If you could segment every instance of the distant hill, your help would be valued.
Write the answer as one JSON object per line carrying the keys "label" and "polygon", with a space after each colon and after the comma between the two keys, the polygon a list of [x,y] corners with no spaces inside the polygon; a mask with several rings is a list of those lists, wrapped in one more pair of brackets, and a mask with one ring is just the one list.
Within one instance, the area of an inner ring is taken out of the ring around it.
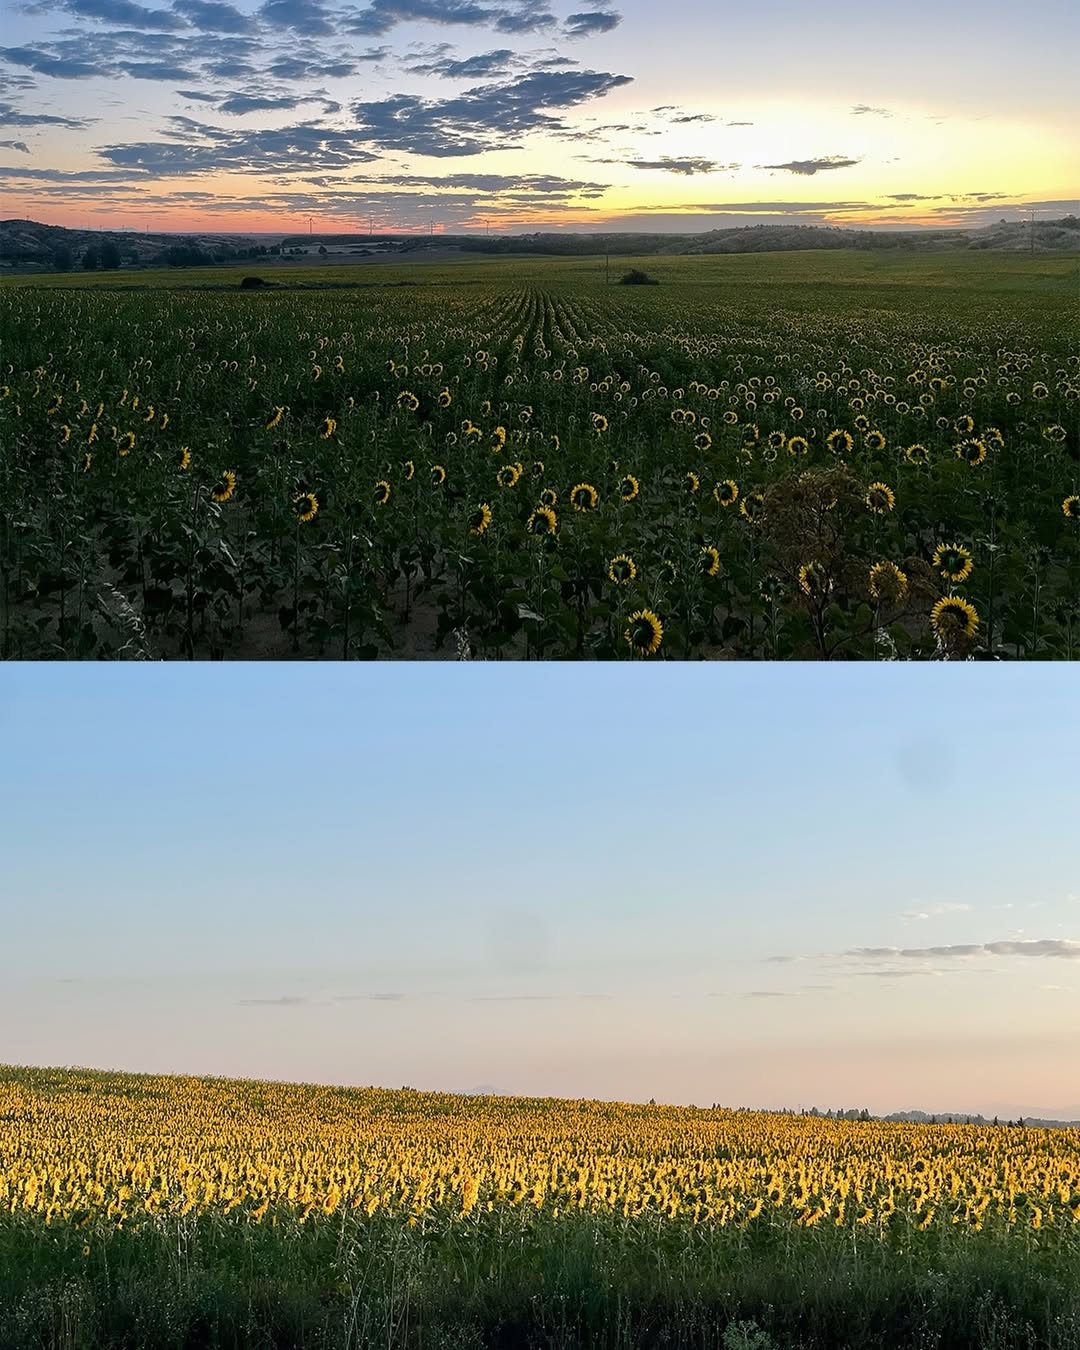
{"label": "distant hill", "polygon": [[190,235],[82,230],[17,219],[0,220],[0,267],[20,272],[81,269],[83,255],[111,242],[119,250],[121,266],[199,265],[255,259],[269,263],[295,261],[298,255],[315,263],[318,250],[339,262],[436,251],[442,256],[457,251],[465,253],[578,256],[608,253],[617,256],[690,255],[807,250],[860,249],[919,252],[977,250],[1017,252],[1080,252],[1080,218],[1070,215],[1054,221],[1004,222],[977,229],[867,230],[784,224],[734,227],[688,235],[649,233],[533,233],[514,235],[427,235],[302,234],[267,237],[237,234],[198,233]]}

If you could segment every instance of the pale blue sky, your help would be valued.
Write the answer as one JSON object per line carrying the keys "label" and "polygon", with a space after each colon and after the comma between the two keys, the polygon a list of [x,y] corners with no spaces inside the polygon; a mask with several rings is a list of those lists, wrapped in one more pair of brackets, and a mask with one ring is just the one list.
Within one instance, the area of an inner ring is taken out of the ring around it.
{"label": "pale blue sky", "polygon": [[1080,1114],[1069,1052],[1080,1032],[1080,889],[1074,845],[1080,810],[1080,680],[1069,667],[584,667],[441,665],[437,668],[52,666],[0,668],[2,910],[0,1060],[426,1087],[681,1101]]}

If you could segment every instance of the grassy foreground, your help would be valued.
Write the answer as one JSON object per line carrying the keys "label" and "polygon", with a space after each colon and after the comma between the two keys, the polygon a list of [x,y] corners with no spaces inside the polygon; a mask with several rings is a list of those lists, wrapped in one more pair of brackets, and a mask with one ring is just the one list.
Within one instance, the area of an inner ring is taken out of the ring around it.
{"label": "grassy foreground", "polygon": [[1080,1342],[1080,1147],[1076,1132],[999,1127],[905,1125],[635,1104],[446,1095],[49,1070],[0,1069],[0,1346],[8,1348],[201,1347],[587,1347],[701,1346],[727,1350],[823,1350],[827,1347],[1051,1348],[1073,1350]]}

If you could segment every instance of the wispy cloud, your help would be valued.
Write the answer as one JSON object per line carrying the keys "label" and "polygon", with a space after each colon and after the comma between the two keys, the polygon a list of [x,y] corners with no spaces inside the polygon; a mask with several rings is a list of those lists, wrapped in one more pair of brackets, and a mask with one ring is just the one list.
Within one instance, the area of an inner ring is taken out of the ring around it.
{"label": "wispy cloud", "polygon": [[879,947],[851,948],[841,954],[845,957],[871,960],[944,959],[982,957],[1004,957],[1017,956],[1047,958],[1080,959],[1080,941],[1059,939],[1003,941],[982,944],[955,944],[911,948]]}
{"label": "wispy cloud", "polygon": [[783,163],[759,165],[754,166],[759,169],[784,171],[801,176],[811,176],[823,171],[836,170],[854,166],[859,160],[836,155],[804,160],[794,160]]}
{"label": "wispy cloud", "polygon": [[305,1005],[310,1001],[304,997],[285,995],[272,998],[256,998],[239,1000],[239,1006],[287,1007]]}

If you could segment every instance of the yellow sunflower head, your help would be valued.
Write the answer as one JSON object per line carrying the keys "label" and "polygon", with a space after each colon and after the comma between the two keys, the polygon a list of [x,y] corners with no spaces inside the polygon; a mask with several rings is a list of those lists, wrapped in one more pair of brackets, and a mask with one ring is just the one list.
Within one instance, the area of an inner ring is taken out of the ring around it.
{"label": "yellow sunflower head", "polygon": [[968,549],[956,544],[941,544],[935,550],[932,560],[932,565],[946,579],[955,584],[959,584],[967,580],[973,569],[973,558]]}
{"label": "yellow sunflower head", "polygon": [[444,466],[440,464],[436,464],[431,466],[430,474],[432,487],[439,488],[445,484],[447,476],[447,472]]}
{"label": "yellow sunflower head", "polygon": [[872,598],[879,602],[895,605],[902,601],[908,591],[908,579],[905,573],[891,561],[881,561],[870,568],[868,579],[868,590]]}
{"label": "yellow sunflower head", "polygon": [[469,522],[470,535],[482,536],[488,528],[492,520],[492,511],[489,504],[481,501],[470,515]]}
{"label": "yellow sunflower head", "polygon": [[698,475],[692,471],[688,471],[685,478],[686,489],[691,495],[697,493],[700,487],[700,480]]}
{"label": "yellow sunflower head", "polygon": [[296,495],[293,500],[295,519],[300,523],[308,523],[314,519],[319,509],[319,502],[315,494],[309,491],[305,491]]}
{"label": "yellow sunflower head", "polygon": [[1067,519],[1074,521],[1080,520],[1080,496],[1076,495],[1070,495],[1063,500],[1061,508],[1063,513]]}
{"label": "yellow sunflower head", "polygon": [[634,475],[628,474],[622,478],[619,487],[619,496],[622,501],[627,502],[634,500],[639,495],[640,487],[639,481]]}
{"label": "yellow sunflower head", "polygon": [[526,526],[527,532],[531,535],[541,537],[555,534],[557,527],[557,518],[554,510],[547,506],[542,505],[533,512],[528,519]]}
{"label": "yellow sunflower head", "polygon": [[926,447],[920,443],[916,443],[905,448],[904,453],[905,458],[908,463],[915,466],[924,466],[928,461],[929,457],[929,453]]}
{"label": "yellow sunflower head", "polygon": [[737,484],[734,480],[728,479],[716,483],[713,490],[713,495],[715,499],[722,507],[727,508],[734,504],[739,496],[739,489]]}
{"label": "yellow sunflower head", "polygon": [[704,546],[701,550],[699,564],[702,574],[710,578],[718,575],[721,567],[720,554],[714,546]]}
{"label": "yellow sunflower head", "polygon": [[608,566],[608,577],[614,583],[619,585],[628,584],[637,577],[637,567],[632,557],[626,554],[620,554],[611,559]]}
{"label": "yellow sunflower head", "polygon": [[542,490],[539,497],[540,504],[545,507],[554,508],[558,503],[558,492],[553,488],[547,487]]}
{"label": "yellow sunflower head", "polygon": [[961,597],[949,596],[941,599],[935,604],[931,613],[931,623],[936,634],[947,647],[975,636],[979,622],[979,617],[975,607]]}
{"label": "yellow sunflower head", "polygon": [[389,503],[392,493],[392,489],[388,480],[380,480],[375,483],[373,490],[373,501],[376,506],[385,506]]}
{"label": "yellow sunflower head", "polygon": [[850,433],[843,429],[834,429],[827,434],[826,444],[829,451],[834,454],[845,454],[850,452],[853,446],[853,439]]}
{"label": "yellow sunflower head", "polygon": [[223,503],[229,501],[235,493],[237,477],[233,471],[224,471],[212,486],[210,493],[212,500],[218,503]]}
{"label": "yellow sunflower head", "polygon": [[882,515],[887,514],[895,508],[895,495],[891,488],[881,482],[875,482],[870,485],[865,496],[865,501],[868,508],[873,514]]}
{"label": "yellow sunflower head", "polygon": [[659,650],[663,636],[663,625],[658,615],[647,608],[636,612],[629,617],[628,626],[625,632],[625,639],[634,653],[641,655],[653,655]]}
{"label": "yellow sunflower head", "polygon": [[598,504],[599,498],[597,491],[590,483],[579,483],[572,488],[570,498],[574,510],[580,512],[587,512],[596,508]]}
{"label": "yellow sunflower head", "polygon": [[185,446],[181,446],[175,455],[175,463],[178,470],[185,471],[189,469],[191,462],[191,453],[189,447]]}

